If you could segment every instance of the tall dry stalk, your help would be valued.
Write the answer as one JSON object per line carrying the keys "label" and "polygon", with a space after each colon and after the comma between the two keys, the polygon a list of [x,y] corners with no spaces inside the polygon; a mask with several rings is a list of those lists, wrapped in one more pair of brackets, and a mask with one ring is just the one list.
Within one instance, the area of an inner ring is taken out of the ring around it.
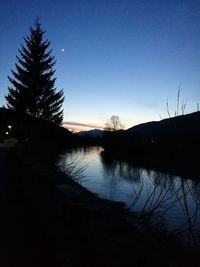
{"label": "tall dry stalk", "polygon": [[[179,115],[180,105],[180,100],[181,92],[181,88],[180,86],[177,93],[176,106],[174,113],[174,117],[179,116],[180,114]],[[181,105],[181,115],[183,115],[185,114],[186,104],[187,106],[188,97],[185,101],[183,98]],[[169,118],[173,117],[171,115],[171,114],[169,106],[168,98],[167,100],[166,105],[166,111],[168,115]],[[199,105],[197,105],[197,110],[199,109]]]}

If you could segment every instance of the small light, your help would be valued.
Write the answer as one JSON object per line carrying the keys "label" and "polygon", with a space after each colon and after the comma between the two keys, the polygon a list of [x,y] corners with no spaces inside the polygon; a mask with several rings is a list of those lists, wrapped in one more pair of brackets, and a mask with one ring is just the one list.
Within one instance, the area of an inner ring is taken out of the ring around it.
{"label": "small light", "polygon": [[8,128],[11,129],[13,127],[10,125],[8,125]]}
{"label": "small light", "polygon": [[6,132],[6,136],[7,135],[10,133]]}

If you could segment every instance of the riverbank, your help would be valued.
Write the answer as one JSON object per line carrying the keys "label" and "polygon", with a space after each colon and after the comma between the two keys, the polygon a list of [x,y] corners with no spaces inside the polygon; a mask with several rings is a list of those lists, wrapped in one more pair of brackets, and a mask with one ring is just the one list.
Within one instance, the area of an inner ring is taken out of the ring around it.
{"label": "riverbank", "polygon": [[36,154],[32,153],[29,147],[24,144],[15,146],[10,152],[7,162],[7,168],[9,171],[9,179],[10,189],[9,193],[13,200],[10,204],[19,211],[18,223],[21,234],[18,240],[25,255],[20,266],[118,266],[192,266],[198,266],[197,261],[196,252],[185,247],[167,233],[154,227],[145,224],[124,208],[123,203],[116,203],[98,198],[75,182],[57,169],[51,162],[45,161]]}

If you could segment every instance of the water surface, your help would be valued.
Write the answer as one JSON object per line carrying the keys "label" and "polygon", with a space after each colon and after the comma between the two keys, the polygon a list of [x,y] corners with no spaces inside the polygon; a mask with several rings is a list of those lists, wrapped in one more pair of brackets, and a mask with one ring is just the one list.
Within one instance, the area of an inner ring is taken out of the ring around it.
{"label": "water surface", "polygon": [[187,236],[188,242],[198,242],[200,239],[200,183],[192,180],[188,176],[188,179],[171,175],[157,171],[134,166],[134,161],[132,164],[110,158],[106,155],[101,147],[89,147],[69,150],[59,157],[59,166],[71,172],[76,180],[89,190],[104,198],[116,201],[123,201],[130,210],[146,220],[150,220],[173,232]]}

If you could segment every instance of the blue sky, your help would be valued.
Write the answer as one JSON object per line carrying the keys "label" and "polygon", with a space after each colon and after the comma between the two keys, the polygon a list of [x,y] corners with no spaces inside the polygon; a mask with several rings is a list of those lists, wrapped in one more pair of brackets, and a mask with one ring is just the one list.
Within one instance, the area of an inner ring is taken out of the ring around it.
{"label": "blue sky", "polygon": [[197,102],[200,102],[200,1],[183,1],[177,0],[169,1],[99,0],[76,0],[70,1],[24,0],[0,2],[0,15],[1,19],[0,30],[1,34],[0,51],[1,58],[0,71],[0,105],[5,104],[4,96],[7,92],[7,88],[9,84],[7,77],[16,62],[16,55],[24,36],[28,35],[28,28],[38,16],[46,32],[45,37],[49,39],[57,62],[56,67],[57,89],[63,88],[65,93],[64,112],[64,121],[103,126],[108,118],[113,115],[119,115],[126,127],[151,120],[158,120],[168,116],[165,110],[167,98],[172,114],[175,109],[177,90],[181,85],[181,100],[188,98],[186,112],[196,111]]}

